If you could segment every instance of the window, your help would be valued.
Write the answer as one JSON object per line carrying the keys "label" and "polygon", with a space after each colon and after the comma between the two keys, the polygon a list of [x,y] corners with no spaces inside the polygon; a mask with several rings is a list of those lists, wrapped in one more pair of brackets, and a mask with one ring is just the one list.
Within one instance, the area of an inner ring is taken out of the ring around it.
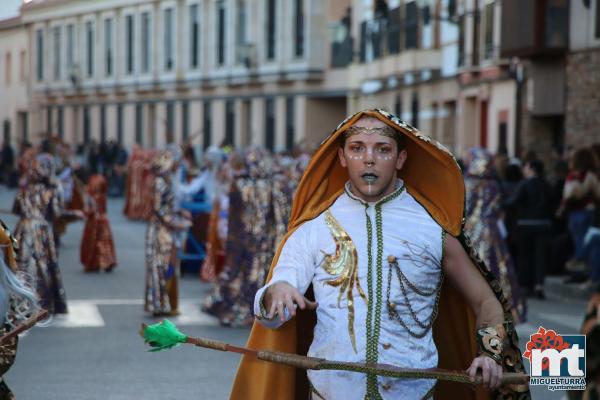
{"label": "window", "polygon": [[217,65],[223,65],[225,62],[226,40],[225,36],[226,22],[225,5],[223,0],[219,0],[217,3]]}
{"label": "window", "polygon": [[168,102],[166,105],[166,138],[168,144],[174,142],[175,134],[175,104],[172,102]]}
{"label": "window", "polygon": [[11,81],[12,57],[10,52],[7,52],[5,56],[5,81],[7,85],[9,85]]}
{"label": "window", "polygon": [[52,118],[53,120],[53,111],[52,107],[47,107],[46,118],[46,124],[47,122],[46,131],[48,133],[53,133]]}
{"label": "window", "polygon": [[413,93],[411,103],[411,112],[412,116],[411,121],[411,125],[416,128],[418,128],[419,122],[419,101],[417,93]]}
{"label": "window", "polygon": [[480,52],[479,48],[481,41],[480,37],[481,33],[481,24],[480,11],[478,7],[472,16],[473,22],[473,36],[471,60],[471,65],[475,66],[479,65],[479,56]]}
{"label": "window", "polygon": [[226,145],[234,145],[235,129],[235,104],[233,100],[227,100],[225,104],[225,137],[224,141]]}
{"label": "window", "polygon": [[294,105],[295,107],[294,97],[286,97],[286,148],[288,151],[293,149],[295,141],[295,122],[294,124],[295,116],[295,112]]}
{"label": "window", "polygon": [[[93,21],[89,21],[85,23],[86,29],[86,46],[87,52],[86,56],[87,64],[86,62],[87,67],[86,69],[88,77],[93,77],[94,73],[94,26]],[[85,108],[84,113],[85,115]]]}
{"label": "window", "polygon": [[125,34],[126,48],[125,63],[126,61],[126,74],[132,74],[134,71],[134,16],[129,14],[126,18]]}
{"label": "window", "polygon": [[74,52],[75,48],[74,25],[69,23],[66,28],[67,41],[66,46],[66,58],[67,68],[71,70],[74,66],[75,60]]}
{"label": "window", "polygon": [[27,68],[26,63],[26,54],[25,50],[21,50],[20,53],[20,69],[19,67],[20,75],[20,80],[21,82],[25,82],[26,78],[26,72]]}
{"label": "window", "polygon": [[44,38],[43,29],[38,29],[36,32],[36,75],[39,82],[43,81],[44,77]]}
{"label": "window", "polygon": [[105,75],[108,77],[113,76],[113,23],[112,19],[105,19],[104,24],[104,37],[105,59]]}
{"label": "window", "polygon": [[189,6],[190,24],[190,68],[197,68],[199,67],[200,33],[199,20],[200,22],[199,13],[199,9],[198,4],[193,4]]}
{"label": "window", "polygon": [[212,140],[212,133],[211,114],[212,110],[211,103],[207,101],[203,103],[203,145],[204,149],[208,148],[211,144]]}
{"label": "window", "polygon": [[9,119],[5,119],[4,121],[3,128],[3,139],[5,143],[6,143],[10,142],[11,124],[10,120]]}
{"label": "window", "polygon": [[418,37],[419,19],[417,4],[415,0],[411,2],[406,4],[405,7],[405,45],[404,47],[406,50],[418,48]]}
{"label": "window", "polygon": [[465,50],[465,16],[460,14],[458,21],[459,34],[458,45],[458,66],[460,67],[465,65],[465,57],[466,59]]}
{"label": "window", "polygon": [[121,144],[123,141],[123,105],[118,103],[117,108],[117,118],[116,122],[117,126],[116,125],[117,139],[118,143]]}
{"label": "window", "polygon": [[167,71],[172,71],[174,62],[173,57],[173,9],[169,8],[164,10],[164,69]]}
{"label": "window", "polygon": [[89,106],[84,106],[83,109],[83,128],[84,144],[88,144],[90,142],[91,136],[90,114],[89,110]]}
{"label": "window", "polygon": [[60,138],[64,138],[64,110],[62,106],[57,107],[57,128],[58,134]]}
{"label": "window", "polygon": [[183,101],[181,105],[182,119],[182,139],[183,141],[187,141],[189,137],[189,104],[187,101]]}
{"label": "window", "polygon": [[388,50],[390,54],[397,54],[400,52],[401,44],[400,40],[401,38],[402,23],[401,12],[401,7],[397,7],[389,11],[389,14],[387,26],[387,34]]}
{"label": "window", "polygon": [[135,140],[136,144],[140,144],[140,146],[143,142],[143,104],[138,103],[135,107]]}
{"label": "window", "polygon": [[402,96],[399,94],[397,94],[395,100],[394,113],[398,118],[403,119],[402,114]]}
{"label": "window", "polygon": [[266,60],[272,60],[275,58],[276,24],[276,0],[267,0],[266,21]]}
{"label": "window", "polygon": [[246,31],[247,17],[246,0],[238,0],[237,5],[237,11],[236,34],[236,59],[237,63],[241,64],[247,59],[248,55],[246,52]]}
{"label": "window", "polygon": [[493,58],[494,54],[494,44],[493,40],[494,24],[494,11],[495,3],[493,2],[485,5],[485,21],[484,56],[487,59]]}
{"label": "window", "polygon": [[102,143],[106,142],[106,107],[104,104],[100,106],[100,142]]}
{"label": "window", "polygon": [[54,80],[60,80],[61,76],[61,28],[57,26],[53,28],[53,74]]}
{"label": "window", "polygon": [[272,152],[275,146],[275,102],[273,98],[268,98],[265,102],[265,146],[268,150]]}
{"label": "window", "polygon": [[149,12],[143,12],[141,15],[141,40],[142,44],[141,55],[141,69],[143,73],[148,73],[150,69],[150,57],[151,53],[150,49],[151,45],[150,40],[151,40],[150,25],[150,16]]}
{"label": "window", "polygon": [[142,49],[141,60],[142,66],[141,68],[143,73],[147,73],[150,71],[151,59],[151,47],[150,12],[143,12],[141,15],[141,22],[142,26],[141,29]]}
{"label": "window", "polygon": [[294,23],[294,55],[299,58],[304,56],[304,7],[303,9],[304,1],[302,0],[295,0],[294,4],[295,8]]}
{"label": "window", "polygon": [[600,0],[596,0],[595,25],[595,38],[600,39]]}

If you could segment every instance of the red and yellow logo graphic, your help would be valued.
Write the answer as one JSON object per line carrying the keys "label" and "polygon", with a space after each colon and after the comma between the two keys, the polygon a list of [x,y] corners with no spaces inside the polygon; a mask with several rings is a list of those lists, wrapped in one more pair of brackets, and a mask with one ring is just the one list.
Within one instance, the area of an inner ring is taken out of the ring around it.
{"label": "red and yellow logo graphic", "polygon": [[[555,349],[559,352],[566,349],[570,348],[571,344],[565,341],[562,336],[558,334],[553,330],[547,330],[543,327],[539,327],[538,331],[534,334],[530,336],[530,340],[526,346],[526,350],[523,354],[523,357],[527,358],[531,363],[532,359],[532,350],[535,349],[542,351],[549,349]],[[542,370],[548,370],[550,362],[549,358],[542,358]]]}

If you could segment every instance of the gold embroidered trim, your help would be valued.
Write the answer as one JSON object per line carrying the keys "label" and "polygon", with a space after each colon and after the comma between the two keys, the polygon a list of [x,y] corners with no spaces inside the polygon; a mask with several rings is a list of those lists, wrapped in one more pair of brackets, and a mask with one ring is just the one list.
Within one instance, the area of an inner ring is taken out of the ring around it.
{"label": "gold embroidered trim", "polygon": [[336,249],[333,255],[324,253],[324,260],[322,264],[323,269],[330,275],[339,275],[339,277],[326,282],[329,286],[339,287],[338,306],[340,308],[340,302],[345,292],[348,302],[348,330],[355,353],[357,352],[354,325],[355,312],[354,307],[353,288],[355,285],[360,296],[367,304],[367,297],[360,284],[358,276],[358,257],[356,248],[350,237],[333,216],[328,209],[325,213],[325,222],[328,227],[336,245]]}

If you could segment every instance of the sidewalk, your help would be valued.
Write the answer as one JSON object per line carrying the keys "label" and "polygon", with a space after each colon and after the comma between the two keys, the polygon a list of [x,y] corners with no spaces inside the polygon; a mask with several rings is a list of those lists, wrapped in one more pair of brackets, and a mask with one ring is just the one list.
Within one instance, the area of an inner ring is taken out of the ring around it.
{"label": "sidewalk", "polygon": [[582,288],[582,284],[567,284],[563,281],[568,277],[566,276],[550,276],[545,278],[545,294],[548,298],[562,302],[577,301],[583,301],[587,302],[593,292],[594,287]]}

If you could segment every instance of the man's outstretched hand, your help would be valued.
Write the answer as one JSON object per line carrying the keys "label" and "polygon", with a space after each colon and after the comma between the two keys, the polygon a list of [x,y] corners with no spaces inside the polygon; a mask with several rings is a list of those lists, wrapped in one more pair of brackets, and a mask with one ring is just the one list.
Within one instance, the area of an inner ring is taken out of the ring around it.
{"label": "man's outstretched hand", "polygon": [[272,319],[277,314],[282,321],[285,321],[285,315],[284,310],[286,307],[292,318],[296,313],[296,305],[301,309],[316,309],[319,305],[315,302],[311,301],[305,297],[294,287],[288,283],[283,281],[281,282],[277,282],[267,288],[264,297],[264,304],[265,310],[268,310],[267,318]]}
{"label": "man's outstretched hand", "polygon": [[480,355],[474,359],[471,365],[467,370],[467,373],[474,379],[480,369],[481,370],[482,382],[485,387],[492,390],[496,389],[501,386],[503,370],[501,366],[494,360],[492,358],[485,355]]}

